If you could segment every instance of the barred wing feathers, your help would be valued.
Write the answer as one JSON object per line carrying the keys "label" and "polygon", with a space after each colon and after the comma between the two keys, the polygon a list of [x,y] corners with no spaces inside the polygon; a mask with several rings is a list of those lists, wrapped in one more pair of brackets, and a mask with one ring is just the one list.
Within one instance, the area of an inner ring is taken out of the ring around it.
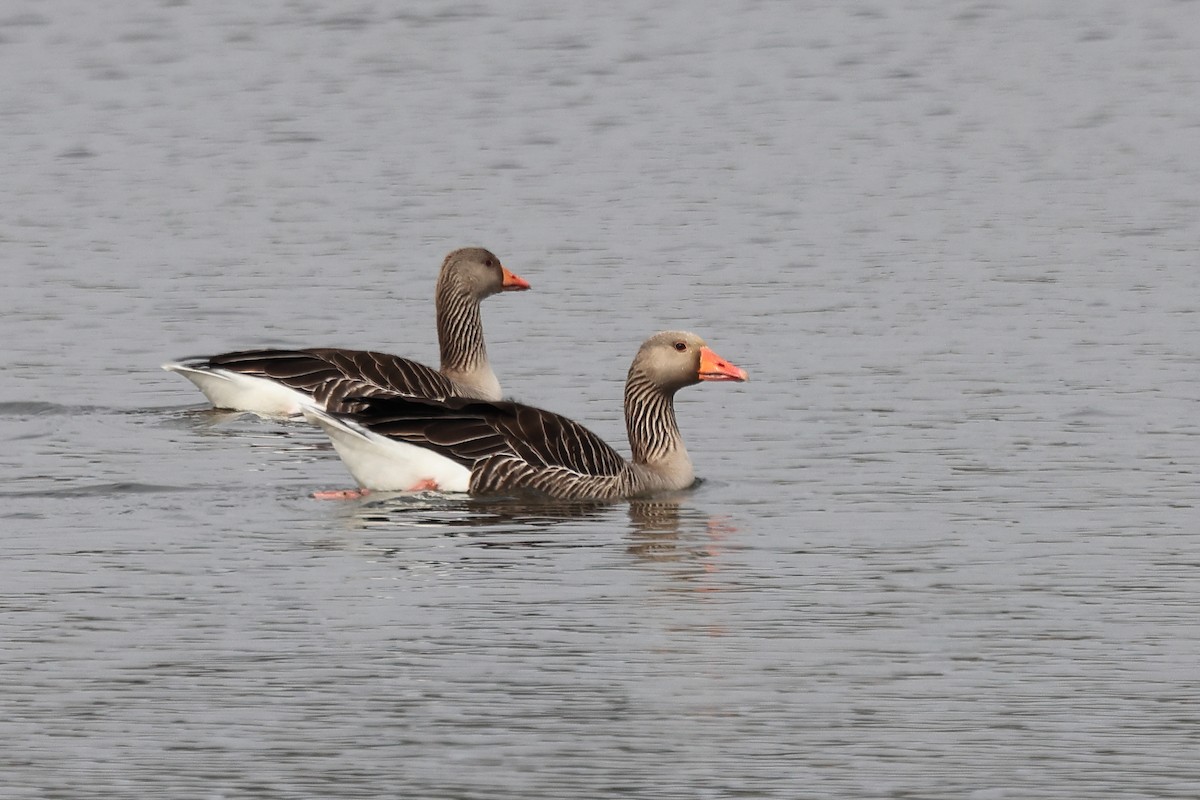
{"label": "barred wing feathers", "polygon": [[349,397],[393,394],[409,396],[424,396],[438,399],[453,396],[458,389],[454,383],[435,369],[403,357],[379,352],[328,348],[295,350],[265,349],[233,352],[212,357],[205,362],[205,366],[271,379],[288,387],[312,395],[320,404],[333,411],[353,410],[357,405],[346,402]]}
{"label": "barred wing feathers", "polygon": [[611,476],[619,474],[626,465],[625,459],[598,436],[580,424],[558,414],[514,402],[486,402],[452,398],[440,402],[414,398],[386,397],[351,397],[352,402],[361,400],[367,410],[354,413],[351,417],[369,429],[384,436],[427,447],[468,467],[485,460],[517,461],[532,468],[560,470],[587,476]]}

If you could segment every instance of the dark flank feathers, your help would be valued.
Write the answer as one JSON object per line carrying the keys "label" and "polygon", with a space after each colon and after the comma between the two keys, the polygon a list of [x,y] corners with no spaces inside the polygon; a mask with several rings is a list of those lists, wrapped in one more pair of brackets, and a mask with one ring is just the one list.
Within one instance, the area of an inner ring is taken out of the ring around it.
{"label": "dark flank feathers", "polygon": [[420,395],[436,398],[450,397],[456,393],[457,386],[438,371],[413,360],[385,353],[331,348],[314,348],[298,350],[263,349],[232,352],[190,362],[188,366],[215,369],[224,369],[243,374],[268,378],[288,387],[311,395],[331,411],[341,412],[354,410],[360,406],[346,400],[351,396],[363,397],[378,394]]}

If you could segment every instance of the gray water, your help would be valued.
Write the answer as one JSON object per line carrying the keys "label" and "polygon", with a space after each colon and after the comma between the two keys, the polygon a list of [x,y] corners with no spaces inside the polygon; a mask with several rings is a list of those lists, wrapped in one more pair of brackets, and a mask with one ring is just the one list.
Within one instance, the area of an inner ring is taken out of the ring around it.
{"label": "gray water", "polygon": [[[1196,508],[1199,448],[1200,18],[1191,2],[835,3],[363,3],[7,2],[0,6],[0,364],[0,773],[4,798],[510,798],[631,797],[1192,798],[1200,796],[1200,533]],[[488,300],[484,315],[494,366],[513,396],[575,417],[624,449],[620,396],[629,357],[651,331],[687,327],[752,374],[749,384],[700,385],[679,395],[681,423],[703,484],[687,495],[650,504],[520,506],[433,495],[339,503],[309,497],[351,481],[320,435],[307,427],[208,412],[190,384],[157,368],[166,359],[264,344],[369,346],[435,361],[432,285],[447,250],[476,242],[494,249],[535,291]]]}

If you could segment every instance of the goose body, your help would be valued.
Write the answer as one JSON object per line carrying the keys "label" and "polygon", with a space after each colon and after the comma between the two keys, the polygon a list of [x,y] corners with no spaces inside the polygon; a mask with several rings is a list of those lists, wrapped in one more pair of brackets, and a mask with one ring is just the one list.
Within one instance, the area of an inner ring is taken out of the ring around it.
{"label": "goose body", "polygon": [[194,383],[215,407],[276,416],[296,415],[307,409],[351,410],[356,406],[345,398],[396,395],[436,398],[463,397],[500,400],[502,390],[488,360],[482,330],[480,301],[496,293],[529,289],[528,282],[506,269],[494,254],[482,248],[464,248],[451,252],[443,262],[436,289],[437,328],[441,355],[440,370],[400,356],[370,351],[335,348],[245,350],[167,363],[162,368],[179,373]]}
{"label": "goose body", "polygon": [[[522,404],[457,398],[435,399],[395,396],[362,398],[360,410],[347,414],[306,408],[305,417],[324,429],[355,480],[366,490],[399,491],[425,487],[482,494],[530,491],[562,499],[613,500],[687,488],[695,482],[694,469],[675,420],[673,398],[677,389],[703,381],[745,381],[746,372],[719,357],[695,334],[667,330],[652,337],[641,346],[630,368],[625,389],[625,413],[632,458],[627,460],[590,430],[564,416]],[[448,465],[458,466],[463,472],[453,472]]]}

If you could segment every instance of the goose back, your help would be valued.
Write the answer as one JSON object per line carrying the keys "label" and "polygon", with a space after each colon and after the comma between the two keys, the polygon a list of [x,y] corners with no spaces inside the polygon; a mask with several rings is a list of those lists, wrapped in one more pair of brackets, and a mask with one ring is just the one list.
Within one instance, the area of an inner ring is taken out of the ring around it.
{"label": "goose back", "polygon": [[454,396],[498,400],[502,397],[501,388],[486,356],[479,302],[496,293],[529,289],[529,283],[505,269],[494,254],[483,248],[462,248],[447,255],[440,270],[436,292],[437,325],[442,359],[440,371],[413,360],[380,352],[337,348],[257,349],[240,351],[164,364],[163,368],[178,372],[196,384],[215,406],[273,414],[297,414],[302,408],[315,406],[342,413],[360,407],[347,401],[346,397],[395,394],[440,399]]}

